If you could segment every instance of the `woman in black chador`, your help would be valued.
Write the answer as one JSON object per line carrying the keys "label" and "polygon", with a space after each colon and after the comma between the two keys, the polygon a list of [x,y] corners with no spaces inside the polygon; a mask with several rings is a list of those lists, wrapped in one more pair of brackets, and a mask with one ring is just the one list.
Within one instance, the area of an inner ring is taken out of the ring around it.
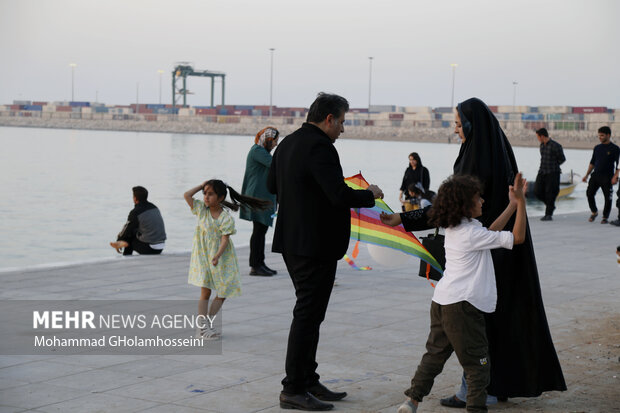
{"label": "woman in black chador", "polygon": [[411,198],[409,194],[408,189],[411,184],[415,185],[419,183],[424,190],[425,193],[428,193],[430,186],[430,177],[428,169],[423,166],[420,156],[417,152],[413,152],[408,155],[409,164],[404,173],[403,179],[401,184],[399,196],[399,201],[403,202]]}
{"label": "woman in black chador", "polygon": [[[535,397],[546,391],[558,390],[563,391],[566,387],[562,372],[549,330],[542,299],[536,261],[528,223],[525,242],[511,250],[501,249],[492,250],[498,295],[496,311],[485,315],[491,362],[491,382],[488,388],[489,394],[502,398],[511,397]],[[472,175],[482,181],[484,202],[481,216],[477,219],[487,228],[508,205],[508,187],[513,182],[518,169],[512,149],[496,118],[484,102],[474,97],[458,104],[455,131],[461,137],[462,145],[454,166],[454,173]],[[407,231],[416,231],[430,228],[425,218],[428,208],[389,216],[384,221],[391,225],[402,223]],[[511,230],[514,223],[513,217],[504,230]]]}

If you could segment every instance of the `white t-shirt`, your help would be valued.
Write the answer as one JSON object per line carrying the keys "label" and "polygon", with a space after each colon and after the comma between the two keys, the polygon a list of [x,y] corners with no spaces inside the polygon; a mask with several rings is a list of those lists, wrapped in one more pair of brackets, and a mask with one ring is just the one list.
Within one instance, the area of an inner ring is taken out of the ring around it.
{"label": "white t-shirt", "polygon": [[468,302],[483,312],[491,313],[495,311],[497,299],[495,275],[490,249],[501,248],[512,249],[514,240],[513,234],[508,231],[492,231],[484,227],[478,220],[463,218],[460,225],[445,229],[446,268],[434,291],[433,301],[441,305],[446,305],[464,301]]}

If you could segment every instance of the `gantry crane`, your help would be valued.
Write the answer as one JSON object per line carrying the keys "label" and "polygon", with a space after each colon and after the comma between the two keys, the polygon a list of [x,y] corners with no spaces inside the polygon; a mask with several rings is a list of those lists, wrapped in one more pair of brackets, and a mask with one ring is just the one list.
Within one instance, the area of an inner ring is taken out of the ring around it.
{"label": "gantry crane", "polygon": [[[221,97],[221,104],[225,105],[225,73],[205,70],[199,71],[194,70],[190,63],[184,62],[177,64],[172,73],[172,106],[176,108],[178,97],[183,96],[183,106],[186,106],[186,95],[190,93],[187,89],[187,76],[211,77],[211,107],[214,107],[214,92],[215,78],[219,76],[222,80]],[[182,88],[177,88],[176,81],[182,79]]]}

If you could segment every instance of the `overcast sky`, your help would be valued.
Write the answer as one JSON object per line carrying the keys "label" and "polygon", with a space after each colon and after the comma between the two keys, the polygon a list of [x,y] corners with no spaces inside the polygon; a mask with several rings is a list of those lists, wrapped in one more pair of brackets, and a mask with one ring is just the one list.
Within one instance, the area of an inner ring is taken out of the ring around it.
{"label": "overcast sky", "polygon": [[[190,61],[195,69],[226,72],[226,104],[269,104],[270,48],[274,48],[273,104],[279,106],[309,106],[318,91],[335,92],[348,98],[353,107],[368,107],[369,56],[373,56],[371,103],[407,106],[450,106],[452,81],[451,63],[456,63],[455,102],[477,95],[491,105],[512,105],[513,81],[517,81],[516,105],[620,106],[620,1],[610,0],[475,0],[384,0],[380,1],[296,0],[147,0],[0,0],[0,104],[11,103],[14,99],[54,101],[71,99],[71,63],[75,63],[75,100],[98,101],[110,104],[135,104],[137,83],[140,103],[159,102],[159,69],[163,70],[163,103],[171,103],[170,73],[176,62]],[[210,80],[191,77],[187,88],[194,92],[187,102],[193,105],[210,104]],[[215,85],[216,104],[220,103],[220,84]]]}

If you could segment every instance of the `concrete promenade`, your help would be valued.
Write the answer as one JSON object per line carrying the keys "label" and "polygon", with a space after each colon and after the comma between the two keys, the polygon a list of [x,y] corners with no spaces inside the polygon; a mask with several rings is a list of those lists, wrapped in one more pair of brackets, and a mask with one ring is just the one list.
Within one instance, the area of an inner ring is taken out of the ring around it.
{"label": "concrete promenade", "polygon": [[[278,396],[283,372],[287,338],[294,298],[293,288],[280,255],[268,254],[267,264],[280,272],[272,278],[251,277],[247,275],[247,249],[238,250],[243,286],[243,295],[223,303],[223,351],[221,355],[113,356],[0,356],[0,412],[279,412]],[[551,392],[534,399],[517,398],[489,407],[490,411],[515,412],[620,412],[620,271],[615,258],[615,247],[620,244],[620,228],[587,222],[588,213],[555,216],[553,222],[530,221],[547,315],[569,391]],[[356,263],[375,267],[372,271],[354,271],[342,260],[327,315],[322,328],[318,356],[320,379],[329,387],[350,393],[344,401],[335,403],[337,412],[393,412],[405,398],[403,393],[422,355],[429,328],[430,284],[415,275],[418,260],[410,259],[408,268],[390,268],[373,263],[363,245]],[[186,284],[189,255],[164,255],[156,257],[133,257],[71,266],[0,273],[2,300],[197,300],[199,290]],[[439,405],[439,398],[454,394],[462,371],[453,355],[419,412],[455,412]]]}

